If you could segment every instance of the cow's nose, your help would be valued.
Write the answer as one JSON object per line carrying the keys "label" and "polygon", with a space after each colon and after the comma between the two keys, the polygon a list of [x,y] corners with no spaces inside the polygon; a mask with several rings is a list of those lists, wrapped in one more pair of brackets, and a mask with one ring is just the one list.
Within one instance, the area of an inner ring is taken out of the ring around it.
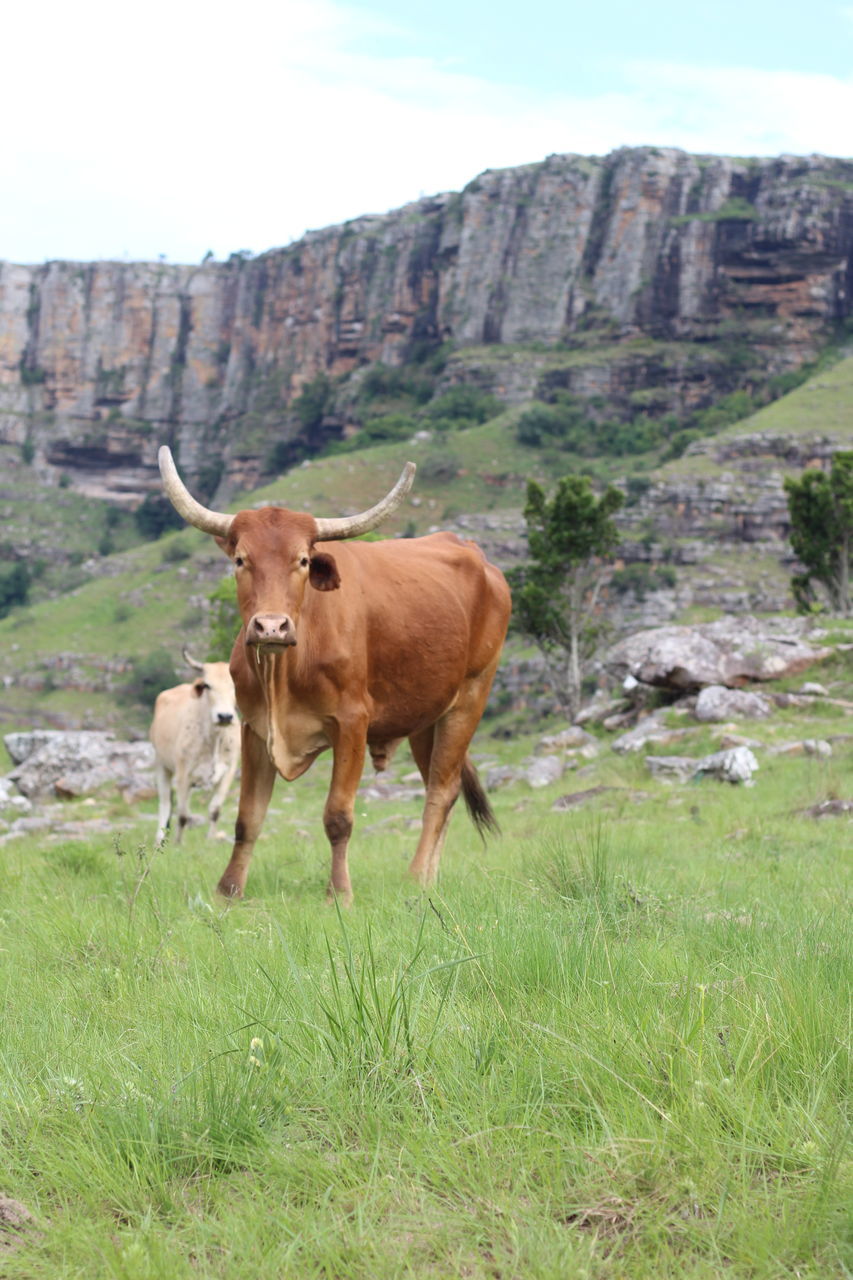
{"label": "cow's nose", "polygon": [[232,713],[219,712],[217,717],[219,724],[226,725],[231,724],[234,718]]}
{"label": "cow's nose", "polygon": [[247,628],[247,639],[249,644],[279,646],[288,646],[296,644],[295,628],[291,618],[287,615],[256,614],[251,618]]}

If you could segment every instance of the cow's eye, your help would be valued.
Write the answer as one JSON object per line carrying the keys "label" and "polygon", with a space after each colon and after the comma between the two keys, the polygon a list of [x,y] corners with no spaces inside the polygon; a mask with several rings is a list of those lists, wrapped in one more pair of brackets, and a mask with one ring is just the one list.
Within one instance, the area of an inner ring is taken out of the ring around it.
{"label": "cow's eye", "polygon": [[303,568],[307,568],[309,565],[309,558],[306,556],[301,557],[299,564]]}
{"label": "cow's eye", "polygon": [[236,556],[234,562],[237,568],[243,567],[244,563],[244,559],[240,556]]}

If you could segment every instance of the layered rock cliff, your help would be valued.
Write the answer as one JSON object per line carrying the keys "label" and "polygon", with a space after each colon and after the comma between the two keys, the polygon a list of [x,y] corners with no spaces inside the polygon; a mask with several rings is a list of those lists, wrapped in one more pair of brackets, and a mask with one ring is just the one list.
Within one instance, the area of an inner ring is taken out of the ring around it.
{"label": "layered rock cliff", "polygon": [[[156,482],[156,446],[166,440],[178,449],[184,473],[210,493],[259,479],[272,440],[292,437],[299,427],[290,407],[297,392],[321,371],[336,379],[374,361],[397,365],[428,345],[450,339],[457,348],[508,347],[526,352],[514,382],[492,378],[497,393],[516,400],[529,392],[542,348],[602,348],[602,359],[584,367],[593,392],[627,376],[631,387],[646,387],[658,354],[625,348],[639,337],[679,344],[680,358],[665,361],[660,409],[700,406],[737,383],[738,353],[748,348],[767,371],[783,371],[813,357],[834,324],[850,316],[853,287],[853,162],[818,157],[738,160],[644,147],[595,158],[568,155],[480,176],[462,192],[425,199],[397,211],[318,231],[281,250],[194,265],[50,262],[39,266],[0,264],[0,443],[26,443],[44,477],[66,476],[82,492],[135,500]],[[708,354],[721,339],[735,358],[719,361]]]}

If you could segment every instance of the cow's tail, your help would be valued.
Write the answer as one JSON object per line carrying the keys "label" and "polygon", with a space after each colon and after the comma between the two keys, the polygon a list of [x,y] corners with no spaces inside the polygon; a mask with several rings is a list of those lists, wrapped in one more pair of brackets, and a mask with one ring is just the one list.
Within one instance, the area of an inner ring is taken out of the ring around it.
{"label": "cow's tail", "polygon": [[467,755],[462,768],[461,780],[463,796],[469,813],[479,833],[484,840],[487,834],[496,835],[500,834],[500,828],[476,769]]}

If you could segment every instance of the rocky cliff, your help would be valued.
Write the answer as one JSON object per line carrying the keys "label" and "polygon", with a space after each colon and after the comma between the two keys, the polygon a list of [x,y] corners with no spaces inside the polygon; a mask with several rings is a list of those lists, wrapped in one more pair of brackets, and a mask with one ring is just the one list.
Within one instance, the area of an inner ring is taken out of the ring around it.
{"label": "rocky cliff", "polygon": [[[0,443],[26,444],[44,478],[64,476],[80,491],[134,501],[156,482],[155,447],[165,440],[178,449],[183,471],[208,493],[257,481],[272,440],[292,437],[299,427],[290,407],[298,391],[321,371],[336,379],[374,361],[397,364],[448,338],[458,350],[490,348],[527,352],[510,380],[492,377],[493,388],[510,401],[529,394],[543,349],[608,351],[565,384],[607,391],[612,383],[643,389],[662,357],[653,351],[625,352],[639,338],[679,345],[652,382],[663,387],[660,410],[704,404],[736,384],[744,348],[768,371],[785,371],[814,356],[834,324],[850,316],[853,287],[853,162],[818,157],[738,160],[645,147],[601,157],[551,156],[545,162],[481,175],[461,193],[428,198],[384,216],[366,217],[309,235],[284,249],[192,267],[160,264],[50,262],[39,266],[0,264]],[[721,341],[730,355],[723,361],[709,354]]]}

